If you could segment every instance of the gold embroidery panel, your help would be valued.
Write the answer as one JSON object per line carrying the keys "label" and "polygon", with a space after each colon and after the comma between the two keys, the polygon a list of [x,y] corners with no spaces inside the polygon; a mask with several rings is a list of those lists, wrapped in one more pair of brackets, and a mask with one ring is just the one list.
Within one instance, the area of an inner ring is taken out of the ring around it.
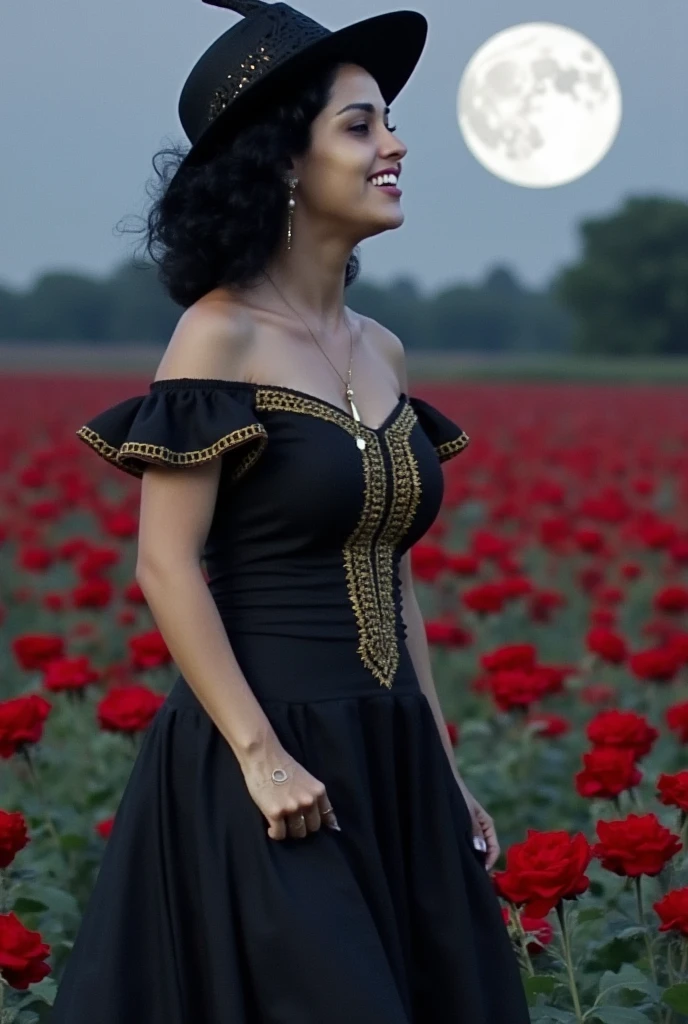
{"label": "gold embroidery panel", "polygon": [[[391,687],[399,662],[394,593],[394,555],[396,547],[412,524],[421,495],[421,486],[417,463],[410,444],[410,435],[417,418],[411,405],[407,403],[380,439],[379,432],[358,424],[347,414],[316,399],[267,388],[256,390],[256,410],[295,412],[316,417],[340,426],[354,438],[362,432],[366,435],[366,447],[361,451],[364,497],[359,521],[342,549],[347,591],[356,621],[359,638],[357,650],[364,664],[383,686]],[[388,494],[388,478],[382,446],[386,442],[391,464],[391,487],[390,506],[385,517]]]}

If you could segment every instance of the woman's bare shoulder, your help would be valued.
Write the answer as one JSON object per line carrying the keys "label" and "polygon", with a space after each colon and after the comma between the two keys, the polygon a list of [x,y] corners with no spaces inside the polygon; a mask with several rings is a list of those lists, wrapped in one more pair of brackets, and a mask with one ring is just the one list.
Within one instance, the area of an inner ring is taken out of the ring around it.
{"label": "woman's bare shoulder", "polygon": [[255,321],[246,307],[230,298],[211,292],[185,310],[179,319],[156,371],[155,380],[187,377],[196,378],[242,380],[243,368],[251,348],[255,333]]}

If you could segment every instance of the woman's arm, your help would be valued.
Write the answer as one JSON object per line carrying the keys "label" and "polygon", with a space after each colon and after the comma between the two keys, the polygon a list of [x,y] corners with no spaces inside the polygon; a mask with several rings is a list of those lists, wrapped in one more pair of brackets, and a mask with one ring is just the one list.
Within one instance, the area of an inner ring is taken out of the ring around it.
{"label": "woman's arm", "polygon": [[431,662],[424,622],[413,585],[410,555],[408,551],[401,559],[400,572],[402,603],[402,615],[407,631],[406,644],[419,680],[421,688],[427,699],[436,722],[439,733],[454,775],[465,797],[468,791],[456,765],[455,758],[448,731],[436,690],[432,674]]}
{"label": "woman's arm", "polygon": [[[173,659],[192,691],[236,756],[245,779],[248,792],[269,823],[268,836],[273,839],[300,838],[324,825],[339,828],[324,785],[284,749],[269,719],[242,672],[200,564],[216,507],[222,459],[214,458],[202,463],[183,467],[150,465],[142,477],[136,571],[135,575]],[[240,379],[238,372],[246,339],[245,324],[195,306],[182,315],[155,379],[176,378]],[[274,769],[286,771],[286,782],[275,786]]]}

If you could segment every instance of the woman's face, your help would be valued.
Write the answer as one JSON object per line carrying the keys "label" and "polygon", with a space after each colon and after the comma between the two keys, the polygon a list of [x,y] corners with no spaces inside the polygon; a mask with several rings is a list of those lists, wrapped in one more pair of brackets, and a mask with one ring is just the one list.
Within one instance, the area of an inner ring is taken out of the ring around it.
{"label": "woman's face", "polygon": [[294,171],[299,180],[294,197],[303,214],[322,219],[330,225],[340,225],[357,240],[400,226],[404,220],[400,197],[372,183],[370,177],[387,168],[398,168],[408,149],[390,127],[394,128],[376,80],[359,65],[345,64],[338,70],[330,101],[313,122],[311,145],[306,155],[294,161]]}

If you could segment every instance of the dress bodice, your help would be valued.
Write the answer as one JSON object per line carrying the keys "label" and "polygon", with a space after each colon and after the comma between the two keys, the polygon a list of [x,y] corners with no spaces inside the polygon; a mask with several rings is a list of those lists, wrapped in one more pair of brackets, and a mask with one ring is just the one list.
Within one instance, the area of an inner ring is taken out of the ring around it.
{"label": "dress bodice", "polygon": [[77,431],[78,436],[115,467],[140,478],[147,463],[186,467],[217,457],[223,458],[216,504],[204,551],[208,584],[230,637],[239,632],[353,640],[363,665],[382,685],[391,686],[405,633],[401,612],[400,557],[428,531],[440,508],[444,487],[441,464],[464,449],[469,439],[459,426],[423,399],[402,394],[379,428],[364,427],[340,408],[324,400],[287,387],[208,379],[176,378],[151,382],[148,395],[133,396],[97,415]]}

